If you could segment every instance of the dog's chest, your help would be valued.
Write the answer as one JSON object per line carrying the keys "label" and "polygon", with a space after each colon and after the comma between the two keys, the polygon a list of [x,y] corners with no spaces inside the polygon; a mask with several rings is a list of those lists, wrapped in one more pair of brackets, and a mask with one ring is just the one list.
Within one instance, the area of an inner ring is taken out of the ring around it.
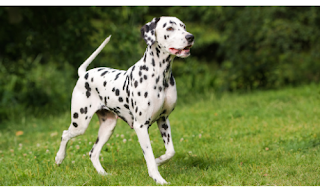
{"label": "dog's chest", "polygon": [[132,127],[134,121],[141,119],[150,119],[150,122],[154,122],[163,116],[168,116],[174,109],[177,99],[177,95],[175,83],[173,76],[165,76],[164,73],[157,73],[157,71],[143,65],[130,68],[128,71],[117,70],[108,68],[101,68],[93,69],[87,72],[86,76],[84,76],[85,84],[83,91],[84,92],[89,89],[94,97],[94,101],[89,98],[90,102],[99,102],[101,107],[114,112],[122,119],[128,123]]}
{"label": "dog's chest", "polygon": [[152,112],[151,119],[154,121],[158,119],[163,116],[168,116],[173,110],[176,104],[177,98],[176,86],[172,87],[168,87],[166,88],[161,92],[154,92],[152,99],[154,102],[153,106],[152,107]]}
{"label": "dog's chest", "polygon": [[134,105],[138,106],[133,108],[135,113],[137,108],[141,109],[148,114],[144,114],[139,112],[138,115],[144,116],[145,118],[149,118],[152,122],[157,120],[162,116],[168,116],[174,108],[177,100],[177,95],[175,83],[174,79],[171,72],[168,67],[169,63],[162,63],[162,69],[156,66],[152,65],[146,65],[143,62],[128,70],[130,74],[130,89],[131,95],[135,101]]}

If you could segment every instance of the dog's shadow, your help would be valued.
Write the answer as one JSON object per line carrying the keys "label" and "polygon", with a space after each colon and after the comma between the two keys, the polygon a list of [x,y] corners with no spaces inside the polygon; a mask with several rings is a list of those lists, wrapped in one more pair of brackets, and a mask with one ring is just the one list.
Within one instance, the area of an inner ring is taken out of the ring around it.
{"label": "dog's shadow", "polygon": [[[182,153],[176,153],[174,157],[165,164],[163,165],[165,168],[161,168],[163,173],[167,172],[171,174],[175,174],[178,175],[184,172],[187,172],[191,170],[189,169],[199,169],[205,171],[211,168],[215,170],[219,170],[230,166],[234,160],[233,158],[221,158],[217,157],[217,158],[210,157],[207,155],[202,156]],[[121,161],[121,160],[111,163],[102,163],[103,166],[111,168],[119,166],[124,166],[124,167],[136,165],[137,166],[144,166],[147,170],[146,163],[143,157],[141,158],[137,158],[133,160],[127,161]]]}
{"label": "dog's shadow", "polygon": [[174,159],[171,161],[174,161],[177,166],[177,167],[181,167],[187,169],[195,168],[198,169],[203,170],[207,170],[210,168],[218,169],[223,167],[227,167],[228,165],[232,163],[233,159],[231,158],[214,158],[210,157],[207,155],[203,156],[188,154],[176,154]]}

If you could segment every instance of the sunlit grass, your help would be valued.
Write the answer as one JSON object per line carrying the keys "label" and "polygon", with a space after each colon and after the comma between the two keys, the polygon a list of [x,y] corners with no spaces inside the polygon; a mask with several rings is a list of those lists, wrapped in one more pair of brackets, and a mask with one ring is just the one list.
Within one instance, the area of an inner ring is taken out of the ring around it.
{"label": "sunlit grass", "polygon": [[[197,100],[190,100],[188,104],[178,105],[170,117],[172,135],[176,153],[172,160],[159,168],[161,175],[173,185],[320,185],[320,175],[320,89],[318,85],[310,85],[297,88],[289,88],[277,91],[256,92],[249,94],[227,94],[218,99],[213,94],[209,93],[205,96],[199,96]],[[18,117],[13,121],[3,124],[0,134],[0,185],[155,185],[154,181],[149,178],[144,158],[134,130],[119,120],[113,136],[103,148],[100,158],[102,165],[110,175],[105,177],[98,175],[87,155],[96,139],[99,125],[97,118],[93,118],[85,134],[71,140],[68,145],[66,158],[59,167],[54,164],[54,158],[59,146],[61,134],[69,126],[70,116],[68,111],[58,116],[50,116],[41,118],[25,117]],[[161,137],[157,128],[154,124],[149,131],[155,156],[161,156],[165,151]]]}

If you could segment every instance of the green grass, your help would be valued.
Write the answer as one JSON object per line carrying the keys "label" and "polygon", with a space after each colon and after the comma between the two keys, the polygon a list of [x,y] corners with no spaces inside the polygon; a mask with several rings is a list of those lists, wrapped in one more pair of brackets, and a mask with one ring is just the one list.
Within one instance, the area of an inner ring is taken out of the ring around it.
{"label": "green grass", "polygon": [[[172,135],[176,153],[172,160],[160,167],[159,170],[163,178],[175,186],[196,185],[237,185],[275,185],[280,186],[303,185],[320,185],[320,85],[310,85],[297,88],[288,88],[276,91],[258,91],[248,94],[226,94],[218,99],[212,93],[196,101],[190,99],[189,104],[179,104],[170,117],[172,129]],[[91,122],[85,134],[74,139],[69,142],[66,158],[59,167],[54,164],[54,158],[59,146],[62,131],[66,129],[70,122],[70,115],[68,111],[60,116],[48,116],[43,118],[23,117],[17,116],[15,120],[1,125],[0,134],[0,185],[104,185],[157,185],[148,175],[146,164],[134,130],[130,129],[125,123],[119,120],[113,135],[101,153],[102,165],[111,176],[102,176],[98,175],[87,155],[96,139],[99,125],[96,116]],[[161,137],[157,128],[154,124],[149,131],[155,156],[162,155],[165,151]],[[17,131],[23,131],[23,135],[16,136]]]}

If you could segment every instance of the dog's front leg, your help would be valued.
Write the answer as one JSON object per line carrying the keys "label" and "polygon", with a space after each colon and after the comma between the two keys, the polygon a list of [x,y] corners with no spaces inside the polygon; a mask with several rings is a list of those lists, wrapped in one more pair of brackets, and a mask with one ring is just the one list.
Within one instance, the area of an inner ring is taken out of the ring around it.
{"label": "dog's front leg", "polygon": [[157,122],[159,130],[163,139],[166,150],[165,154],[160,156],[161,157],[156,158],[156,162],[158,166],[161,165],[166,162],[173,157],[175,153],[173,144],[172,140],[171,129],[169,121],[169,119],[165,117],[161,117]]}
{"label": "dog's front leg", "polygon": [[149,176],[156,181],[156,183],[163,185],[163,184],[167,184],[167,183],[162,177],[159,172],[152,149],[150,140],[148,132],[148,129],[149,125],[143,124],[139,124],[135,123],[134,126],[135,131],[138,137],[138,139],[144,155],[148,169]]}

